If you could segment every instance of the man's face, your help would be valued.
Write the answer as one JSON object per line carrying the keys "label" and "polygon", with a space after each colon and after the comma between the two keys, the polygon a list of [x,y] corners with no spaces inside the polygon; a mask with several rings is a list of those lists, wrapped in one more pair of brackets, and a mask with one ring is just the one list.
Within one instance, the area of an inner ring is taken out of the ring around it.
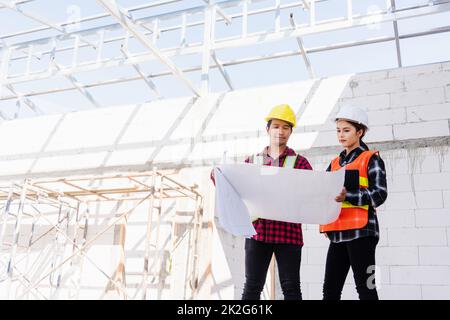
{"label": "man's face", "polygon": [[292,128],[290,124],[287,122],[282,120],[274,119],[273,119],[270,126],[267,130],[268,133],[270,137],[271,144],[286,145],[289,138],[292,132]]}

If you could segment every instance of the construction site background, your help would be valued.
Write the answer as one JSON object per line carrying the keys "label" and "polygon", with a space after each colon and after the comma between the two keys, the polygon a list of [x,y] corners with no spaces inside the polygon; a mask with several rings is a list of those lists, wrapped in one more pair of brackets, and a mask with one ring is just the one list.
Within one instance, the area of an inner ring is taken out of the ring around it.
{"label": "construction site background", "polygon": [[[125,224],[123,220],[97,238],[88,249],[80,270],[77,260],[69,259],[62,271],[48,274],[51,267],[71,256],[73,244],[54,229],[28,250],[34,209],[29,204],[18,230],[17,265],[8,284],[8,263],[14,238],[16,216],[7,217],[1,253],[1,293],[11,298],[123,298],[138,299],[143,298],[146,229],[151,230],[150,250],[147,299],[239,299],[244,281],[244,255],[243,240],[224,233],[214,222],[214,188],[209,178],[211,167],[223,161],[242,161],[246,155],[260,151],[268,142],[263,118],[271,107],[281,102],[290,104],[300,117],[288,145],[310,160],[314,170],[324,170],[339,150],[333,117],[341,105],[356,105],[368,111],[370,129],[364,141],[372,148],[379,150],[386,163],[389,195],[385,204],[377,210],[381,228],[381,239],[377,251],[379,294],[381,299],[448,299],[450,295],[450,154],[449,146],[450,106],[450,62],[411,67],[339,76],[208,95],[204,97],[161,100],[148,103],[13,120],[0,123],[0,136],[9,136],[15,139],[3,139],[0,152],[3,214],[6,210],[10,181],[16,182],[18,204],[25,177],[31,183],[47,180],[74,179],[81,176],[98,182],[100,177],[158,171],[184,186],[178,190],[198,192],[202,197],[199,237],[195,247],[191,241],[194,233],[191,222],[196,203],[187,196],[165,199],[159,206],[160,214],[154,213],[152,225],[148,227],[149,197],[131,214]],[[304,299],[321,299],[325,260],[328,240],[318,233],[318,226],[305,225],[301,280]],[[133,201],[120,203],[120,197],[129,196],[131,188],[111,203],[94,201],[90,209],[88,232],[85,241],[94,238],[120,214],[133,207]],[[54,224],[58,225],[58,210],[42,205],[37,209],[51,217],[36,224],[35,235],[41,235]],[[274,293],[269,280],[262,297],[280,299],[282,295],[276,279]],[[344,288],[343,299],[356,299],[351,273]],[[74,237],[75,216],[63,233]],[[195,270],[190,269],[194,262],[188,256],[193,249],[198,250]],[[124,261],[122,277],[116,278],[120,261]],[[111,278],[119,281],[121,290],[111,282]],[[182,238],[175,252],[172,245]],[[92,192],[93,201],[102,198]],[[102,129],[98,129],[98,119],[102,119]],[[93,182],[91,189],[102,186]],[[15,203],[10,210],[20,210]],[[53,186],[60,189],[61,180]],[[30,272],[21,275],[20,270]]]}

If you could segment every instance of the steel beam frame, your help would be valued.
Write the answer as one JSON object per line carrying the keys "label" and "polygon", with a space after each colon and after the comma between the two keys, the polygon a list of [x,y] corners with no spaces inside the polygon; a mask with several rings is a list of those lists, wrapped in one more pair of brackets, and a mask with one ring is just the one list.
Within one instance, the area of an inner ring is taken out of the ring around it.
{"label": "steel beam frame", "polygon": [[191,91],[197,96],[201,96],[200,92],[184,74],[171,60],[154,45],[131,19],[127,15],[123,9],[118,6],[115,0],[97,0],[97,2],[103,6],[108,13],[120,23],[125,30],[131,34],[153,53],[152,54],[170,70],[173,74],[176,77],[186,84]]}
{"label": "steel beam frame", "polygon": [[[442,1],[396,10],[395,0],[386,0],[386,8],[376,13],[358,15],[353,13],[353,0],[342,0],[347,7],[346,17],[322,21],[316,18],[317,4],[329,0],[307,0],[285,3],[281,0],[273,0],[273,4],[254,10],[249,9],[252,3],[265,2],[261,0],[227,0],[219,2],[212,0],[202,0],[206,5],[178,11],[146,16],[136,19],[131,15],[142,10],[176,3],[181,0],[163,0],[128,8],[120,8],[114,0],[96,0],[105,8],[106,12],[81,18],[79,22],[94,21],[111,15],[117,22],[88,29],[66,32],[67,23],[52,23],[18,7],[33,0],[12,1],[0,0],[0,8],[14,10],[25,16],[41,23],[42,27],[35,28],[8,34],[0,35],[2,58],[1,62],[2,72],[0,79],[0,101],[17,99],[19,104],[23,102],[38,115],[42,112],[29,98],[33,96],[76,90],[86,96],[95,107],[99,106],[95,99],[85,89],[93,87],[138,80],[144,81],[155,94],[158,99],[162,98],[152,79],[170,75],[181,81],[196,96],[208,95],[210,85],[210,70],[218,69],[230,90],[235,90],[232,80],[225,67],[298,55],[303,57],[309,77],[315,77],[309,56],[313,53],[390,41],[395,41],[398,65],[402,66],[400,40],[409,38],[442,33],[450,31],[450,25],[442,27],[409,34],[399,34],[398,21],[450,11],[450,1]],[[395,35],[342,43],[336,43],[323,47],[307,48],[303,42],[303,37],[332,31],[349,29],[371,24],[370,18],[378,16],[378,23],[392,23]],[[300,50],[296,52],[278,52],[232,60],[220,60],[221,50],[246,47],[291,39],[295,40]],[[125,66],[133,68],[138,76],[114,79],[83,84],[76,81],[75,74],[107,68]],[[48,90],[38,90],[30,92],[17,92],[14,87],[15,84],[48,79],[57,76],[64,76],[72,82],[73,87],[61,87]],[[58,52],[71,52],[74,56],[72,65],[65,65],[50,63],[46,71],[32,71],[33,60],[46,55],[54,56]],[[274,26],[263,32],[249,32],[249,17],[268,13],[274,13]],[[292,16],[288,26],[281,26],[281,11],[298,8],[309,11],[309,21],[305,24],[297,25]],[[216,35],[215,28],[218,23],[235,24],[239,18],[242,23],[240,35],[230,37],[220,37]],[[160,35],[174,31],[180,31],[180,42],[178,46],[164,49],[158,48],[157,42]],[[13,44],[15,37],[52,29],[59,31],[58,35]],[[188,68],[179,68],[171,59],[175,57],[197,55],[202,57],[201,64]],[[168,70],[146,76],[138,64],[155,60],[163,63]],[[93,47],[98,51],[95,60],[77,62],[78,50],[87,47]],[[186,43],[186,33],[196,26],[204,29],[203,41],[195,43]],[[103,45],[121,41],[122,48],[119,56],[104,56]],[[134,38],[146,47],[147,53],[132,53],[126,48],[130,38]],[[25,59],[27,65],[25,73],[9,74],[9,65]],[[187,73],[200,73],[199,87],[188,78]],[[122,29],[125,35],[108,36],[106,32]],[[76,39],[72,45],[56,46],[56,44],[69,39]],[[175,24],[162,28],[160,21],[175,20]],[[202,18],[188,23],[187,17],[202,14]],[[49,43],[55,44],[51,50],[38,48]],[[0,111],[0,118],[9,119],[8,115]],[[90,40],[94,34],[98,40]],[[5,87],[10,93],[5,94]]]}

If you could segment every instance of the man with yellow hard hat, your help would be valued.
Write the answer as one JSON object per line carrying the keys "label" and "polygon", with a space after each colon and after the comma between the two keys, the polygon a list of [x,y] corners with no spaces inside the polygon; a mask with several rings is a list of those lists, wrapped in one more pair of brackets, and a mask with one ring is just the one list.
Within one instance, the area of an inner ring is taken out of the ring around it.
{"label": "man with yellow hard hat", "polygon": [[[301,253],[303,244],[302,227],[300,223],[291,223],[257,218],[252,222],[257,234],[245,240],[245,283],[242,296],[242,300],[258,300],[263,289],[272,255],[274,254],[278,265],[280,283],[285,300],[302,300],[300,285],[300,275]],[[259,153],[248,157],[245,162],[268,166],[287,167],[312,170],[311,166],[306,159],[287,146],[288,141],[296,124],[296,114],[288,104],[282,104],[273,107],[269,114],[265,119],[267,123],[266,130],[269,136],[270,144]],[[210,177],[214,180],[213,173]]]}

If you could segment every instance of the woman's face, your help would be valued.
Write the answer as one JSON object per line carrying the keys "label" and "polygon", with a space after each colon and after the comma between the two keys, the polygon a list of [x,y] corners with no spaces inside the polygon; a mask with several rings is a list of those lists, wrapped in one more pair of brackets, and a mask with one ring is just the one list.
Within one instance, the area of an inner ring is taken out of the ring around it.
{"label": "woman's face", "polygon": [[363,132],[363,130],[361,130],[357,131],[355,127],[349,122],[345,120],[338,120],[336,123],[337,137],[340,144],[345,148],[351,148],[359,144],[360,137],[362,136]]}

